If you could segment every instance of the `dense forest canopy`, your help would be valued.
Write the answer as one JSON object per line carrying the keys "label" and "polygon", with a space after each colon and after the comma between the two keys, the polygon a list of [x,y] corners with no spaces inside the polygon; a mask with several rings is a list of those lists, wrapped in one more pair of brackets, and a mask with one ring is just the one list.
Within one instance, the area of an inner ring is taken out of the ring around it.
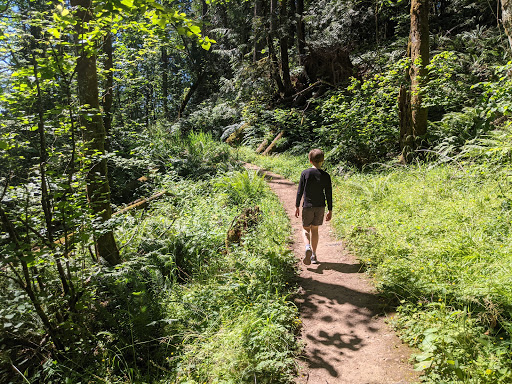
{"label": "dense forest canopy", "polygon": [[[286,237],[260,242],[255,236],[230,253],[223,235],[244,211],[257,203],[268,210],[278,210],[258,177],[240,170],[237,151],[224,144],[248,147],[257,152],[302,155],[315,145],[325,149],[334,174],[371,170],[374,164],[469,161],[484,158],[501,165],[510,161],[512,2],[467,0],[326,0],[178,1],[156,0],[0,0],[0,302],[0,382],[78,382],[78,377],[109,382],[198,382],[227,374],[213,370],[204,345],[187,341],[224,325],[225,335],[239,335],[222,320],[211,322],[199,312],[210,311],[223,319],[241,317],[246,339],[229,382],[289,382],[293,376],[293,351],[278,353],[294,343],[294,310],[286,301],[285,281],[293,272],[293,262],[286,250]],[[282,332],[269,353],[252,324],[273,311],[280,314],[266,332]],[[122,208],[163,190],[160,209],[150,215]],[[205,287],[222,274],[225,297],[209,296]],[[278,272],[270,272],[249,257],[250,252],[263,252]],[[286,229],[286,223],[265,222],[257,229],[262,237],[272,228]],[[267,301],[249,314],[236,310],[264,297]],[[231,300],[236,292],[246,298],[225,308],[219,303]],[[226,277],[242,262],[248,274]]]}

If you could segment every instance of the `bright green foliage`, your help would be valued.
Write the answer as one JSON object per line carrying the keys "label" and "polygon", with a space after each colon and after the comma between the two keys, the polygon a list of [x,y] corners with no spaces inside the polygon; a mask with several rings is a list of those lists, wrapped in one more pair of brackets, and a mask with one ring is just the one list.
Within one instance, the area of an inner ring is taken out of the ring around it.
{"label": "bright green foliage", "polygon": [[409,64],[405,59],[396,64],[386,72],[374,76],[369,79],[362,81],[354,79],[346,91],[338,92],[322,105],[323,124],[318,133],[321,145],[332,149],[329,154],[335,162],[349,162],[360,166],[384,158],[389,154],[398,152],[398,111],[397,100],[400,83],[404,71]]}
{"label": "bright green foliage", "polygon": [[[293,289],[287,285],[294,275],[295,258],[288,249],[289,223],[277,197],[271,194],[262,178],[246,171],[223,173],[220,169],[236,167],[227,156],[224,163],[218,160],[219,154],[228,154],[227,148],[206,134],[192,133],[186,138],[170,136],[160,159],[170,158],[183,151],[189,151],[189,161],[196,164],[195,169],[187,168],[186,178],[178,176],[181,166],[168,162],[168,175],[158,177],[158,187],[168,190],[168,196],[154,203],[148,211],[132,211],[114,219],[123,262],[114,268],[107,268],[91,261],[85,248],[66,260],[75,276],[73,282],[81,293],[72,315],[60,324],[62,334],[67,335],[66,359],[61,361],[48,354],[36,362],[33,356],[25,361],[14,360],[28,379],[51,383],[102,379],[108,382],[238,382],[289,383],[292,379],[295,367],[294,359],[299,351],[295,335],[300,324],[296,307],[286,299]],[[40,340],[44,332],[25,293],[5,279],[0,282],[3,291],[0,313],[3,340],[12,340],[3,335]],[[226,233],[243,208],[258,204],[261,211],[260,221],[243,235],[241,244],[226,248]],[[31,265],[44,268],[44,281],[57,292],[59,282],[50,262],[50,252],[43,252]],[[40,295],[50,306],[64,305],[66,298]],[[237,205],[225,196],[232,186],[237,190]],[[7,379],[10,365],[0,365],[0,377]],[[20,349],[16,358],[23,358],[24,349]]]}
{"label": "bright green foliage", "polygon": [[418,348],[422,351],[415,356],[415,368],[426,372],[426,382],[433,383],[445,382],[456,383],[507,383],[511,380],[512,372],[509,362],[511,343],[502,336],[488,336],[486,328],[479,317],[473,312],[470,304],[464,308],[458,309],[441,300],[436,302],[419,301],[418,303],[404,303],[398,308],[400,315],[391,323],[399,329],[403,340]]}
{"label": "bright green foliage", "polygon": [[[184,236],[190,239],[188,247],[209,250],[211,257],[192,263],[196,269],[185,269],[186,284],[173,286],[164,302],[168,303],[168,317],[174,319],[167,328],[170,335],[165,366],[176,374],[176,382],[184,383],[223,382],[261,382],[274,383],[287,382],[291,379],[294,365],[293,358],[297,348],[293,333],[298,323],[296,319],[296,309],[283,299],[287,291],[287,282],[293,272],[294,258],[286,248],[286,235],[289,225],[276,197],[269,194],[266,186],[256,199],[244,200],[244,206],[257,203],[262,211],[262,221],[245,236],[242,246],[233,248],[229,253],[223,253],[225,234],[234,216],[238,214],[239,206],[225,205],[225,198],[204,185],[181,182],[176,192],[188,197],[180,207],[173,227],[165,236]],[[221,176],[212,183],[227,182],[228,176]],[[169,205],[161,203],[162,212],[169,212]],[[149,221],[157,221],[163,219],[153,214]],[[261,181],[254,179],[256,190]],[[235,173],[232,184],[239,178]]]}
{"label": "bright green foliage", "polygon": [[[510,182],[506,172],[491,172],[485,167],[440,166],[432,168],[418,166],[408,170],[397,170],[367,175],[354,175],[336,183],[334,223],[349,242],[351,248],[375,276],[379,289],[403,299],[402,317],[399,324],[407,328],[403,331],[408,340],[414,340],[424,353],[418,360],[424,365],[426,378],[432,382],[451,379],[446,382],[463,382],[494,383],[497,376],[505,382],[512,377],[512,367],[508,364],[512,299],[509,272],[512,266],[510,255],[511,235]],[[489,330],[491,337],[484,336],[485,329]],[[479,337],[468,337],[473,334]]]}
{"label": "bright green foliage", "polygon": [[255,202],[257,203],[263,192],[266,188],[266,183],[263,177],[258,175],[256,171],[247,171],[241,172],[228,173],[215,184],[216,189],[226,197],[226,204],[245,205],[249,202]]}
{"label": "bright green foliage", "polygon": [[[286,178],[298,183],[300,178],[301,171],[311,166],[308,160],[308,156],[309,150],[300,156],[296,156],[284,153],[274,156],[263,156],[255,154],[254,151],[247,147],[243,147],[237,150],[237,156],[239,156],[246,161],[258,165],[263,168],[273,171]],[[329,161],[327,158],[326,163],[327,166]]]}

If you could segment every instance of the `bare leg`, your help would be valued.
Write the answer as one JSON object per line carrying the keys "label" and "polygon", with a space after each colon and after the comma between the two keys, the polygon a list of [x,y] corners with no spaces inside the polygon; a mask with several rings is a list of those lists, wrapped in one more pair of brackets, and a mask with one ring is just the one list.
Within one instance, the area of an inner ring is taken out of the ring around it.
{"label": "bare leg", "polygon": [[319,227],[317,226],[313,226],[313,225],[309,228],[311,228],[311,238],[310,236],[311,241],[311,245],[313,253],[314,254],[316,255],[316,251],[319,240],[319,231],[318,233]]}
{"label": "bare leg", "polygon": [[302,231],[305,247],[305,256],[302,262],[306,265],[310,265],[311,263],[312,251],[310,242],[311,234],[311,226],[307,227],[303,227],[303,231]]}
{"label": "bare leg", "polygon": [[311,245],[310,244],[310,236],[311,226],[307,226],[309,227],[303,227],[303,229],[302,233],[305,246]]}

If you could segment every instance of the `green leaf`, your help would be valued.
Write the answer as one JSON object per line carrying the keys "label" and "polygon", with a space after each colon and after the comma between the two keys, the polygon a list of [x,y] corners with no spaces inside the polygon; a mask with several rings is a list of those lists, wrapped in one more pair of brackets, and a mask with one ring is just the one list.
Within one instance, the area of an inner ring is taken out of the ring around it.
{"label": "green leaf", "polygon": [[48,32],[57,39],[60,39],[61,35],[60,31],[56,28],[50,28],[49,27]]}
{"label": "green leaf", "polygon": [[423,361],[414,365],[414,370],[417,371],[421,371],[431,367],[433,363],[433,361],[431,360],[429,361]]}
{"label": "green leaf", "polygon": [[129,8],[133,8],[133,1],[135,0],[121,0],[121,4]]}
{"label": "green leaf", "polygon": [[192,25],[194,26],[190,26],[189,28],[192,33],[196,35],[200,35],[201,31],[200,27],[198,26]]}
{"label": "green leaf", "polygon": [[4,141],[0,141],[0,150],[5,150],[9,147],[8,143]]}

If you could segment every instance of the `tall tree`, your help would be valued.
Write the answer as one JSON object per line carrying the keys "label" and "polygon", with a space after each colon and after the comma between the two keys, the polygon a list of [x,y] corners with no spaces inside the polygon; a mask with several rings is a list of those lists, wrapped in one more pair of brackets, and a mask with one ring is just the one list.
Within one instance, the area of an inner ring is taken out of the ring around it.
{"label": "tall tree", "polygon": [[168,82],[169,60],[167,51],[167,47],[163,44],[161,47],[161,57],[162,79],[162,90],[163,110],[163,114],[165,119],[169,119],[169,115],[168,98],[169,94],[168,89]]}
{"label": "tall tree", "polygon": [[253,43],[253,62],[255,63],[261,59],[262,55],[261,50],[262,52],[264,42],[262,40],[259,32],[262,24],[262,20],[264,13],[264,9],[263,0],[255,0],[254,4],[253,23],[254,42]]}
{"label": "tall tree", "polygon": [[102,98],[103,116],[103,120],[105,131],[107,136],[106,145],[107,150],[110,150],[108,138],[112,130],[112,111],[111,113],[113,102],[113,80],[114,76],[113,59],[113,49],[112,34],[110,30],[110,26],[109,24],[103,44],[103,51],[105,54],[105,59],[104,66],[106,73],[104,88],[104,93]]}
{"label": "tall tree", "polygon": [[267,38],[267,42],[268,46],[271,65],[271,74],[275,81],[277,86],[280,93],[285,94],[285,87],[281,78],[279,71],[279,63],[276,54],[274,46],[274,38],[277,32],[278,13],[277,0],[270,0],[270,21],[269,32]]}
{"label": "tall tree", "polygon": [[284,96],[290,96],[293,92],[290,75],[290,70],[288,49],[288,45],[290,28],[288,27],[289,23],[288,19],[289,15],[287,11],[288,5],[288,0],[281,0],[280,19],[280,26],[279,30],[280,34],[280,42],[281,64],[281,69],[283,81],[284,89]]}
{"label": "tall tree", "polygon": [[407,75],[410,83],[409,89],[402,87],[399,97],[400,119],[400,140],[401,148],[407,152],[414,147],[416,138],[420,137],[426,134],[427,130],[427,110],[422,104],[422,96],[421,89],[427,79],[427,66],[429,63],[429,24],[428,20],[429,12],[429,0],[412,0],[410,14],[410,31],[408,49],[408,55],[411,61],[410,68]]}
{"label": "tall tree", "polygon": [[[81,124],[84,128],[84,137],[87,149],[87,157],[90,161],[90,168],[87,174],[87,195],[92,211],[101,218],[101,224],[111,219],[112,211],[110,203],[110,189],[107,176],[107,165],[105,157],[105,145],[106,133],[102,117],[100,112],[96,55],[94,47],[88,46],[86,37],[90,24],[93,20],[92,0],[71,0],[71,5],[77,8],[76,16],[77,18],[76,31],[79,36],[79,41],[85,41],[81,46],[76,68],[78,91],[81,104]],[[116,265],[121,261],[112,229],[101,230],[96,240],[96,254],[112,265]]]}
{"label": "tall tree", "polygon": [[299,56],[299,63],[303,65],[306,52],[305,29],[305,24],[303,19],[304,15],[304,0],[296,0],[296,26],[297,44],[297,48]]}
{"label": "tall tree", "polygon": [[506,33],[508,37],[509,43],[512,50],[512,0],[501,0],[502,18],[502,22]]}

